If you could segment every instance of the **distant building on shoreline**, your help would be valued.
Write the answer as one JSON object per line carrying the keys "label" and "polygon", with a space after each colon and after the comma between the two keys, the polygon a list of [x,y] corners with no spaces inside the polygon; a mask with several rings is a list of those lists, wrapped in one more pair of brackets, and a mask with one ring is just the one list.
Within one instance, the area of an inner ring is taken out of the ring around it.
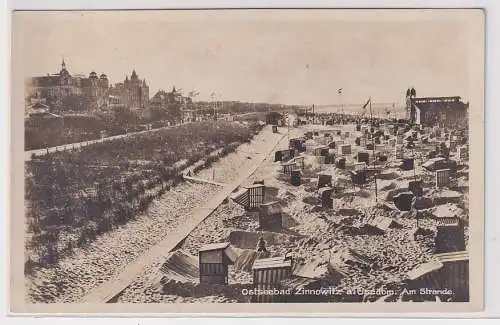
{"label": "distant building on shoreline", "polygon": [[415,89],[413,88],[406,91],[406,105],[409,119],[411,123],[427,126],[435,126],[455,128],[464,128],[468,123],[468,113],[469,103],[464,103],[459,96],[445,97],[425,97],[417,98]]}
{"label": "distant building on shoreline", "polygon": [[134,68],[132,72],[130,79],[127,75],[124,81],[116,84],[110,88],[110,95],[114,97],[111,98],[118,98],[120,103],[126,107],[133,110],[144,109],[148,107],[149,103],[149,87],[145,79],[140,80]]}
{"label": "distant building on shoreline", "polygon": [[89,112],[111,108],[117,105],[132,109],[136,109],[147,108],[149,101],[149,87],[144,79],[140,80],[134,70],[129,81],[127,75],[124,82],[115,84],[115,86],[111,86],[107,75],[103,73],[99,76],[94,70],[87,76],[76,74],[71,75],[67,68],[64,59],[61,65],[61,69],[58,73],[28,78],[25,83],[25,97],[27,110],[37,103],[41,103],[48,106],[50,110],[63,111],[72,111]]}
{"label": "distant building on shoreline", "polygon": [[169,92],[162,90],[157,91],[157,93],[151,98],[149,106],[153,116],[174,120],[179,119],[192,119],[191,115],[190,117],[183,116],[188,112],[187,108],[192,105],[192,98],[183,96],[181,92],[173,86],[172,90]]}
{"label": "distant building on shoreline", "polygon": [[152,108],[162,109],[166,109],[169,104],[175,104],[182,105],[185,99],[179,91],[174,86],[170,92],[162,90],[157,91],[157,92],[151,99],[150,104]]}
{"label": "distant building on shoreline", "polygon": [[51,109],[76,111],[89,110],[95,110],[102,106],[106,106],[106,98],[109,87],[109,82],[108,78],[104,73],[99,76],[93,70],[88,77],[81,75],[71,75],[67,68],[63,59],[59,73],[42,76],[33,77],[26,80],[25,89],[26,99],[28,108],[32,105],[38,103],[42,103],[46,105]]}

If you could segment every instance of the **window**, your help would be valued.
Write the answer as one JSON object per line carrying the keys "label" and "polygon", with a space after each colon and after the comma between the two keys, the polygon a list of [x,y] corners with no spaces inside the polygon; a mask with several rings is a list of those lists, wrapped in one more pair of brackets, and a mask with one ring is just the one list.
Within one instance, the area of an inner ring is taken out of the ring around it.
{"label": "window", "polygon": [[426,111],[424,115],[424,120],[427,122],[431,121],[433,117],[433,113],[430,111]]}

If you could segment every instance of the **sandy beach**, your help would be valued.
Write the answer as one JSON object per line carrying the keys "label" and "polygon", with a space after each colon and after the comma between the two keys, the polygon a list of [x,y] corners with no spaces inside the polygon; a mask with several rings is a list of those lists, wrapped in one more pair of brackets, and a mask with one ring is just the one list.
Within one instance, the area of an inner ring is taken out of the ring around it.
{"label": "sandy beach", "polygon": [[[314,198],[318,177],[303,177],[301,186],[294,186],[284,180],[280,173],[279,163],[275,163],[273,157],[269,156],[253,175],[247,179],[246,185],[264,179],[267,191],[273,200],[278,200],[283,208],[284,230],[273,235],[277,243],[268,242],[266,247],[271,256],[282,256],[290,251],[296,260],[326,260],[333,254],[342,254],[346,251],[353,251],[372,263],[366,268],[359,265],[339,265],[346,274],[337,286],[337,290],[370,290],[381,289],[401,290],[401,283],[409,271],[422,264],[433,260],[433,241],[430,236],[416,241],[413,233],[417,227],[414,211],[410,212],[383,209],[380,204],[387,201],[389,192],[403,185],[416,176],[425,179],[430,174],[419,166],[413,171],[404,171],[389,162],[378,180],[377,207],[373,184],[357,188],[348,188],[344,194],[333,195],[333,209],[322,208]],[[201,246],[234,238],[232,232],[257,232],[258,218],[229,201],[218,207],[212,214],[195,228],[182,244],[181,249],[196,257]],[[170,287],[171,292],[163,292],[160,282],[162,275],[159,269],[164,260],[160,258],[145,269],[144,274],[125,290],[116,302],[178,302],[187,300],[174,294],[184,285],[179,283]],[[427,185],[423,195],[433,202],[429,208],[419,210],[418,227],[435,232],[437,219],[457,215],[465,216],[456,199],[466,199],[467,187],[460,191],[437,189]],[[383,216],[395,220],[400,227],[390,228],[383,234],[368,233],[365,225],[377,216]],[[306,164],[307,175],[320,171],[332,174],[334,183],[340,179],[349,177],[345,170],[337,170],[331,165],[314,166]],[[251,273],[235,270],[230,267],[229,284],[242,284],[251,282]],[[222,302],[228,295],[208,295],[198,298],[194,301]],[[342,132],[349,131],[352,137],[357,135],[352,125],[342,126]],[[290,137],[302,135],[307,128],[292,129]],[[288,139],[286,136],[276,148],[283,149],[288,148]],[[332,128],[323,126],[314,126],[316,130]],[[386,299],[393,301],[401,298],[397,295]],[[353,145],[353,156],[360,148]],[[231,244],[236,247],[241,246],[237,241]],[[368,294],[362,299],[370,299]],[[221,175],[218,181],[224,180]],[[347,162],[352,164],[352,158]]]}

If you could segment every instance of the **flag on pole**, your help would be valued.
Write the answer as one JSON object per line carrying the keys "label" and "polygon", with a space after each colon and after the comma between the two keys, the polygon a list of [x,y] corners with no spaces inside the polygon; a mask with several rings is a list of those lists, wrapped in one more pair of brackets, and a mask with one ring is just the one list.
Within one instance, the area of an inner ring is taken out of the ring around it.
{"label": "flag on pole", "polygon": [[371,102],[371,97],[363,106],[363,107],[361,108],[366,109],[367,105]]}

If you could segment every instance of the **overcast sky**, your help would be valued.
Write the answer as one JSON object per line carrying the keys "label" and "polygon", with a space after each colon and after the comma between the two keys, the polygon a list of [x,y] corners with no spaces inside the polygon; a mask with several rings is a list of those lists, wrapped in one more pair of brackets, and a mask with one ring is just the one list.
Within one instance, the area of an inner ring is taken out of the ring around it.
{"label": "overcast sky", "polygon": [[271,12],[157,11],[138,12],[101,12],[17,13],[13,18],[14,60],[22,60],[24,77],[58,72],[63,56],[70,73],[88,74],[93,70],[99,74],[106,72],[112,83],[121,81],[135,69],[140,78],[145,78],[150,86],[150,97],[159,89],[168,90],[174,85],[187,92],[194,89],[200,92],[198,99],[208,99],[211,92],[219,93],[222,99],[297,104],[337,104],[340,100],[336,89],[343,88],[343,103],[361,103],[371,96],[374,102],[402,102],[407,86],[415,86],[418,96],[461,96],[467,99],[469,94],[470,50],[473,41],[465,12],[460,12],[439,16],[430,12],[361,12],[345,11]]}

